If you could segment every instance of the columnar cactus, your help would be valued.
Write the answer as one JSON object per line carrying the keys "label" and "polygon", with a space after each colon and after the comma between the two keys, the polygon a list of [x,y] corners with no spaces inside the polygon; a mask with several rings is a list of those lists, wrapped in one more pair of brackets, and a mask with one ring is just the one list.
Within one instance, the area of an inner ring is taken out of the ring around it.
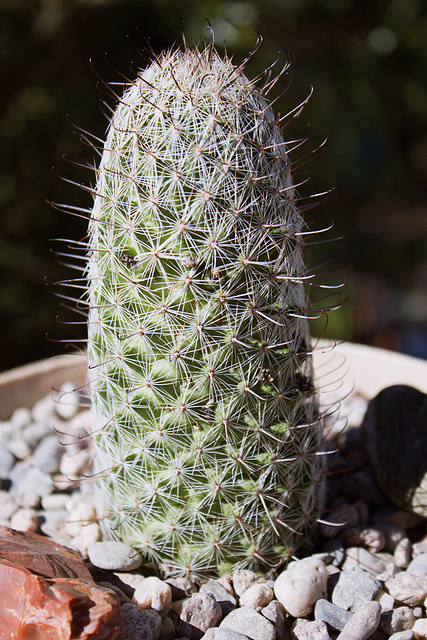
{"label": "columnar cactus", "polygon": [[170,50],[154,60],[125,92],[111,119],[94,190],[95,200],[89,227],[88,258],[88,356],[100,517],[106,535],[122,539],[170,574],[214,574],[232,567],[270,571],[290,556],[313,529],[319,509],[321,469],[319,450],[319,414],[313,382],[303,250],[307,227],[296,204],[290,161],[280,126],[264,90],[258,89],[228,57],[220,57],[212,44],[203,49]]}

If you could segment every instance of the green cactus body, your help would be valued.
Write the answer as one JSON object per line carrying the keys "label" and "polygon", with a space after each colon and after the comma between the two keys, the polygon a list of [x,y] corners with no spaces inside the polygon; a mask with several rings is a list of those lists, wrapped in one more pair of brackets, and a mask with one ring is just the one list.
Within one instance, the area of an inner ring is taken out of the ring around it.
{"label": "green cactus body", "polygon": [[214,574],[231,567],[270,570],[292,555],[312,529],[319,511],[319,413],[313,384],[303,258],[305,223],[296,205],[288,155],[279,124],[265,95],[227,58],[222,59],[211,45],[202,50],[176,50],[165,53],[140,74],[121,99],[111,121],[97,176],[94,207],[89,227],[88,273],[89,283],[89,369],[100,514],[106,535],[122,539],[170,574]]}

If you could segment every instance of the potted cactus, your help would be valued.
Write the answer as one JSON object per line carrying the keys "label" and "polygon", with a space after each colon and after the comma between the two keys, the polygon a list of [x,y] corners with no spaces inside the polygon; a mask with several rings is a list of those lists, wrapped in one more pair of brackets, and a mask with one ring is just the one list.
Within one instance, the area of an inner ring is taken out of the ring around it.
{"label": "potted cactus", "polygon": [[[218,55],[212,42],[204,48],[173,49],[153,58],[120,98],[109,126],[93,190],[94,206],[89,214],[88,243],[80,246],[86,256],[87,293],[78,302],[88,305],[87,385],[92,403],[92,431],[98,512],[105,536],[126,542],[169,575],[216,575],[232,568],[250,568],[264,573],[274,570],[311,541],[322,507],[323,458],[320,454],[324,406],[319,407],[309,326],[311,311],[306,284],[314,284],[302,260],[307,236],[311,233],[300,210],[291,171],[290,146],[283,138],[283,124],[301,112],[302,104],[284,118],[276,117],[268,94],[278,77],[271,79],[269,70],[250,81],[244,73],[250,57],[238,66]],[[80,358],[43,366],[44,383],[69,377],[68,362],[73,362],[75,377],[82,379],[85,362]],[[314,350],[315,366],[321,380],[329,347]],[[3,392],[9,396],[16,374],[3,375]],[[425,364],[400,356],[414,373]],[[364,368],[361,383],[366,379],[366,359],[377,358],[369,348],[363,355]],[[338,348],[354,362],[353,345]],[[38,372],[26,369],[30,389]]]}

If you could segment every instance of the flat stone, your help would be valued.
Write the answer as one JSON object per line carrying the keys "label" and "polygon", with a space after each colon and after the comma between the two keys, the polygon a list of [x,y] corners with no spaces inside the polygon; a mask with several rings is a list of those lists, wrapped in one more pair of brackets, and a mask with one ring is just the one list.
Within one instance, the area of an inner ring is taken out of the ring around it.
{"label": "flat stone", "polygon": [[273,623],[276,629],[276,636],[278,640],[282,639],[287,638],[289,634],[287,633],[288,629],[287,619],[286,615],[285,610],[282,604],[276,600],[272,600],[267,606],[262,609],[260,613],[272,623]]}
{"label": "flat stone", "polygon": [[2,637],[17,640],[63,640],[68,637],[77,640],[113,640],[117,636],[120,626],[120,601],[113,592],[89,583],[67,578],[58,578],[47,580],[32,573],[23,566],[7,560],[0,559],[0,626]]}
{"label": "flat stone", "polygon": [[[365,571],[375,576],[385,571],[388,563],[385,562],[383,558],[376,555],[361,547],[351,547],[346,550],[346,557],[342,567],[343,570],[349,570],[360,567]],[[393,559],[391,556],[391,562]]]}
{"label": "flat stone", "polygon": [[377,630],[381,617],[381,607],[378,602],[367,602],[357,609],[339,635],[337,640],[366,640]]}
{"label": "flat stone", "polygon": [[87,550],[88,556],[93,565],[102,569],[117,571],[131,571],[137,569],[141,564],[142,560],[141,555],[129,546],[123,543],[115,541],[104,541],[100,542],[93,542],[87,546]]}
{"label": "flat stone", "polygon": [[212,593],[195,593],[183,603],[177,633],[177,637],[185,636],[191,640],[200,640],[206,631],[211,627],[217,626],[222,617],[222,609]]}
{"label": "flat stone", "polygon": [[314,613],[315,620],[322,620],[335,630],[341,632],[351,617],[352,613],[332,603],[325,599],[321,599],[316,602]]}
{"label": "flat stone", "polygon": [[121,621],[120,632],[116,640],[136,640],[140,639],[147,640],[159,640],[161,632],[162,623],[162,619],[155,611],[147,610],[140,610],[137,606],[130,603],[124,603],[121,608]]}
{"label": "flat stone", "polygon": [[206,583],[202,584],[199,590],[199,593],[212,593],[217,601],[221,607],[223,615],[225,616],[231,611],[236,608],[237,604],[236,599],[218,580],[209,579]]}
{"label": "flat stone", "polygon": [[321,560],[309,557],[297,562],[291,562],[286,570],[282,572],[276,580],[274,590],[277,600],[282,603],[286,611],[293,617],[305,617],[313,611],[316,601],[321,598],[325,598],[327,593],[327,587],[328,573],[324,564]]}
{"label": "flat stone", "polygon": [[43,536],[29,532],[19,532],[4,526],[0,526],[0,558],[19,564],[34,573],[45,578],[70,578],[77,579],[93,584],[92,576],[81,558],[77,553],[62,546]]}
{"label": "flat stone", "polygon": [[391,501],[395,504],[427,518],[427,440],[425,436],[425,426],[427,422],[427,395],[411,387],[403,385],[396,385],[383,390],[370,402],[362,427],[365,438],[365,446],[372,471],[381,488]]}
{"label": "flat stone", "polygon": [[332,593],[332,603],[346,610],[354,612],[364,604],[373,600],[377,594],[381,591],[382,583],[377,580],[370,574],[358,569],[354,569],[349,571],[343,571],[339,574],[338,579]]}
{"label": "flat stone", "polygon": [[412,628],[411,630],[407,630],[402,632],[398,632],[394,634],[390,635],[388,640],[414,640],[414,632]]}
{"label": "flat stone", "polygon": [[241,607],[229,613],[219,626],[222,629],[230,629],[246,636],[252,640],[275,640],[276,636],[276,630],[275,626],[259,613],[252,609],[245,607]]}

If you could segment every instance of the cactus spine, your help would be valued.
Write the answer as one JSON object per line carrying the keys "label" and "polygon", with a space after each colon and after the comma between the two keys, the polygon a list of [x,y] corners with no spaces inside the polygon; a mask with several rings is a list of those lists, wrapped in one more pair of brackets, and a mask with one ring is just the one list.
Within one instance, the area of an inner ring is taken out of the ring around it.
{"label": "cactus spine", "polygon": [[226,57],[221,59],[212,44],[202,49],[171,50],[155,60],[124,93],[112,118],[97,175],[94,206],[89,226],[88,263],[89,338],[88,353],[100,511],[106,535],[120,538],[171,574],[214,574],[231,567],[269,570],[291,555],[312,530],[319,510],[319,414],[313,385],[303,255],[306,224],[296,204],[287,148],[279,124],[265,93]]}

